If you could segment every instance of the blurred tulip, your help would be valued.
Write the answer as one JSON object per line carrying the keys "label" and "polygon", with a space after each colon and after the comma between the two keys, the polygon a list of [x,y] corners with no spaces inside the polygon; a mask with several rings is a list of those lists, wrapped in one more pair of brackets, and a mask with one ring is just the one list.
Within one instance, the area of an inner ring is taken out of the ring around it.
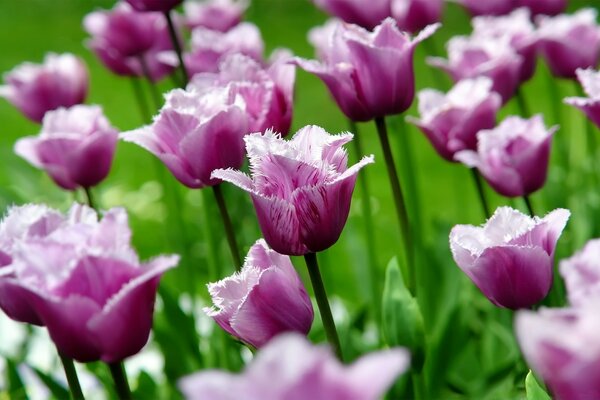
{"label": "blurred tulip", "polygon": [[28,118],[35,122],[41,122],[46,112],[61,107],[69,107],[84,102],[88,91],[89,79],[87,68],[84,62],[79,58],[69,53],[61,54],[48,53],[45,57],[43,64],[23,63],[4,75],[5,86],[0,86],[0,96],[5,98],[16,107]]}
{"label": "blurred tulip", "polygon": [[241,374],[235,375],[225,371],[211,370],[196,373],[180,380],[178,385],[187,400],[205,399],[218,400],[240,399],[251,400],[298,400],[302,399],[321,400],[375,400],[381,398],[397,377],[408,369],[410,356],[406,350],[399,348],[388,349],[363,356],[348,366],[343,366],[327,348],[310,344],[303,336],[295,334],[284,334],[273,340],[259,352],[253,361]]}
{"label": "blurred tulip", "polygon": [[517,7],[517,0],[483,0],[485,1],[477,0],[458,0],[459,3],[466,7],[470,14],[475,16],[484,15],[502,15],[506,14],[510,12]]}
{"label": "blurred tulip", "polygon": [[186,25],[191,29],[201,27],[217,31],[226,32],[240,23],[243,15],[248,6],[248,0],[209,0],[205,1],[187,1],[183,3]]}
{"label": "blurred tulip", "polygon": [[561,15],[554,17],[540,16],[537,20],[539,27],[538,31],[540,52],[547,62],[550,69],[555,76],[563,78],[576,78],[576,69],[594,67],[598,64],[600,56],[600,28],[596,21],[598,12],[594,9],[587,8],[570,15]]}
{"label": "blurred tulip", "polygon": [[247,121],[243,102],[236,102],[237,97],[230,86],[220,88],[212,88],[201,93],[194,90],[187,91],[176,89],[166,94],[166,103],[151,125],[121,134],[121,139],[139,145],[158,157],[181,183],[191,188],[200,188],[220,183],[219,179],[211,179],[211,172],[218,168],[240,168],[244,159],[244,144],[242,138],[247,132]]}
{"label": "blurred tulip", "polygon": [[467,149],[475,150],[477,146],[477,139],[476,135],[480,130],[493,128],[496,123],[496,115],[501,106],[501,97],[496,93],[491,91],[493,82],[485,77],[461,81],[446,94],[432,89],[423,90],[418,94],[420,119],[408,118],[408,120],[418,126],[428,138],[438,153],[448,161],[454,161],[454,154],[459,151]]}
{"label": "blurred tulip", "polygon": [[371,0],[367,7],[363,0],[312,0],[317,6],[332,16],[334,16],[348,23],[359,25],[367,29],[373,29],[385,19],[391,15],[390,0]]}
{"label": "blurred tulip", "polygon": [[335,136],[316,126],[306,126],[296,133],[290,141],[285,141],[279,136],[270,131],[248,135],[244,138],[252,172],[252,179],[240,171],[230,170],[215,170],[211,177],[230,182],[251,194],[263,235],[270,247],[279,253],[289,255],[299,255],[325,250],[337,241],[343,229],[349,213],[351,198],[358,171],[366,165],[373,162],[373,156],[365,157],[357,164],[347,169],[347,152],[341,147],[352,139],[353,135],[348,133]]}
{"label": "blurred tulip", "polygon": [[440,22],[444,5],[444,0],[391,0],[391,15],[397,22],[399,29],[413,33],[417,33],[432,23]]}
{"label": "blurred tulip", "polygon": [[128,4],[120,2],[116,4],[112,10],[97,11],[86,15],[83,24],[86,31],[93,37],[86,43],[105,66],[115,74],[126,76],[144,76],[147,71],[153,81],[157,81],[172,72],[175,67],[163,60],[162,53],[172,49],[172,44],[169,34],[166,19],[161,13],[142,13],[134,11]]}
{"label": "blurred tulip", "polygon": [[110,123],[104,115],[100,106],[77,105],[67,109],[62,108],[48,112],[44,118],[41,132],[38,136],[26,137],[18,140],[14,148],[15,152],[34,166],[45,170],[55,182],[59,186],[67,190],[75,190],[79,188],[88,188],[96,185],[106,178],[110,170],[118,137],[118,132]]}
{"label": "blurred tulip", "polygon": [[596,299],[600,301],[600,239],[595,239],[587,242],[583,249],[571,257],[562,261],[560,267],[560,272],[566,284],[569,302],[571,305],[580,306],[591,302]]}
{"label": "blurred tulip", "polygon": [[430,36],[439,28],[439,24],[427,26],[413,41],[406,33],[399,31],[394,20],[389,17],[371,33],[357,26],[340,23],[331,31],[332,35],[328,40],[320,39],[320,43],[327,43],[327,48],[323,47],[318,49],[322,56],[321,62],[310,60],[296,59],[296,63],[305,70],[316,75],[326,84],[341,110],[353,121],[367,121],[375,118],[402,113],[413,103],[414,91],[413,53],[416,45]]}
{"label": "blurred tulip", "polygon": [[578,69],[576,72],[577,77],[583,88],[583,90],[588,97],[587,98],[577,97],[571,97],[564,99],[565,103],[576,107],[583,111],[587,116],[596,126],[600,127],[600,71],[596,71],[592,69]]}
{"label": "blurred tulip", "polygon": [[526,7],[530,10],[532,15],[556,15],[564,12],[567,6],[567,0],[517,0],[518,6],[521,7]]}
{"label": "blurred tulip", "polygon": [[160,256],[145,264],[141,264],[130,244],[131,238],[126,212],[122,209],[110,209],[99,222],[95,211],[85,206],[74,205],[59,227],[44,236],[37,235],[19,241],[12,249],[11,275],[0,275],[0,296],[4,300],[15,293],[26,294],[27,301],[37,317],[47,328],[60,353],[67,357],[83,362],[95,361],[116,362],[139,352],[147,341],[152,324],[152,317],[156,290],[161,274],[178,263],[178,256]]}
{"label": "blurred tulip", "polygon": [[184,0],[126,0],[135,10],[143,12],[149,11],[152,12],[167,12],[179,5]]}
{"label": "blurred tulip", "polygon": [[546,181],[552,137],[558,127],[546,129],[541,115],[537,115],[528,120],[517,117],[508,117],[497,127],[491,130],[480,131],[477,135],[478,140],[477,151],[466,150],[456,153],[455,159],[471,167],[476,167],[482,174],[491,186],[501,195],[511,197],[526,196],[541,188]]}
{"label": "blurred tulip", "polygon": [[450,233],[450,245],[454,260],[462,270],[491,302],[497,306],[512,309],[527,308],[536,304],[545,298],[551,287],[553,279],[553,263],[555,247],[571,213],[564,209],[557,209],[546,215],[543,219],[530,217],[508,207],[500,207],[481,228],[470,225],[456,225]]}
{"label": "blurred tulip", "polygon": [[209,284],[208,288],[215,306],[203,310],[212,318],[228,333],[257,348],[262,347],[275,336],[283,332],[293,331],[306,335],[310,330],[314,316],[311,300],[304,287],[288,256],[281,255],[270,249],[264,240],[260,239],[250,249],[241,271],[218,282]]}

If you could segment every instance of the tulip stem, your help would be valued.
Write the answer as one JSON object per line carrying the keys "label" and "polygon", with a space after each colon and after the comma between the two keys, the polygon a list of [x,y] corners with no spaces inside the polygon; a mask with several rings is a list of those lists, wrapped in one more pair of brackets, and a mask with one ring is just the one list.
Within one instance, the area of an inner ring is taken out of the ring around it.
{"label": "tulip stem", "polygon": [[235,264],[236,270],[240,270],[242,266],[242,263],[238,248],[232,223],[229,215],[224,197],[219,184],[218,185],[212,186],[213,192],[219,209],[223,224],[227,240],[230,250],[233,259]]}
{"label": "tulip stem", "polygon": [[416,286],[413,259],[413,252],[412,239],[410,235],[410,228],[408,215],[406,205],[399,178],[394,161],[389,141],[385,118],[381,117],[376,117],[375,122],[384,156],[394,200],[396,211],[404,245],[405,256],[407,265],[407,275],[408,288],[413,295],[416,295]]}
{"label": "tulip stem", "polygon": [[521,87],[519,87],[516,92],[516,98],[521,114],[522,118],[529,118],[531,117],[531,113],[527,104],[523,91]]}
{"label": "tulip stem", "polygon": [[144,124],[151,122],[151,117],[148,111],[148,105],[145,97],[140,82],[137,78],[133,77],[130,79],[134,95],[139,108],[142,119]]}
{"label": "tulip stem", "polygon": [[83,188],[86,199],[86,201],[89,207],[97,211],[91,190],[89,187],[85,187]]}
{"label": "tulip stem", "polygon": [[480,174],[476,168],[471,169],[472,174],[477,190],[481,205],[486,218],[488,220],[491,216],[490,209],[486,198],[482,180]]}
{"label": "tulip stem", "polygon": [[128,400],[132,399],[132,397],[126,374],[124,368],[123,362],[115,362],[113,363],[108,363],[109,368],[114,382],[117,395],[120,400]]}
{"label": "tulip stem", "polygon": [[318,263],[317,257],[315,253],[307,253],[304,256],[315,296],[320,313],[324,329],[329,343],[335,353],[340,360],[343,361],[343,359],[340,342],[333,317],[331,311],[322,279]]}
{"label": "tulip stem", "polygon": [[523,195],[523,199],[525,203],[529,213],[532,218],[535,217],[535,213],[533,209],[532,204],[528,195]]}
{"label": "tulip stem", "polygon": [[183,59],[181,46],[177,34],[171,15],[170,11],[166,11],[165,15],[167,22],[169,31],[173,45],[175,51],[177,55],[181,72],[182,73],[183,83],[182,87],[185,88],[185,87],[189,81],[188,73]]}
{"label": "tulip stem", "polygon": [[161,109],[162,105],[161,96],[154,81],[152,80],[152,76],[149,69],[146,61],[144,57],[140,55],[139,62],[142,69],[143,74],[148,82],[150,88],[151,96],[155,104],[155,108],[157,111]]}
{"label": "tulip stem", "polygon": [[63,365],[64,370],[67,380],[71,394],[72,398],[76,400],[84,399],[85,398],[82,391],[77,374],[74,364],[72,359],[63,355],[59,351],[59,356]]}

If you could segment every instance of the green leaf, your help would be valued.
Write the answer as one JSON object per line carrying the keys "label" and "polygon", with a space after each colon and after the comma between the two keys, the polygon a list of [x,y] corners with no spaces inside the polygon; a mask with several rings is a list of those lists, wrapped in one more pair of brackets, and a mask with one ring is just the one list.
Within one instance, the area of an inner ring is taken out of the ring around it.
{"label": "green leaf", "polygon": [[22,380],[18,371],[17,366],[12,360],[8,359],[6,361],[6,376],[8,384],[8,392],[11,399],[15,399],[24,400],[28,399],[27,393]]}
{"label": "green leaf", "polygon": [[70,396],[69,390],[60,383],[56,381],[53,377],[36,368],[32,367],[31,368],[37,376],[51,393],[53,399],[68,399]]}
{"label": "green leaf", "polygon": [[526,377],[525,382],[525,386],[526,390],[527,400],[551,400],[551,398],[546,392],[540,385],[537,381],[531,370]]}

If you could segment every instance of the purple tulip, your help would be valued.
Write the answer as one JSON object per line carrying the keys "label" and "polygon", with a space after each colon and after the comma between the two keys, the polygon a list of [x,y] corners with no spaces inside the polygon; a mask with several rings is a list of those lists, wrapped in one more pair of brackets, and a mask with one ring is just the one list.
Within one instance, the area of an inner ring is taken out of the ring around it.
{"label": "purple tulip", "polygon": [[218,168],[240,168],[244,159],[244,144],[242,138],[247,132],[247,119],[244,106],[230,87],[211,89],[201,93],[193,90],[187,91],[176,89],[166,94],[166,103],[151,125],[120,134],[122,139],[139,145],[158,157],[181,183],[191,188],[199,188],[219,184],[219,180],[211,178],[211,172]]}
{"label": "purple tulip", "polygon": [[[82,362],[101,360],[107,362],[119,361],[140,351],[147,341],[152,324],[152,317],[156,290],[161,274],[178,263],[178,256],[160,256],[145,264],[140,263],[134,250],[130,247],[131,233],[128,227],[127,214],[123,209],[111,209],[99,222],[95,211],[85,206],[74,205],[60,226],[45,235],[34,235],[18,241],[11,251],[12,262],[10,266],[11,273],[0,275],[0,302],[13,301],[15,293],[21,295],[42,324],[46,326],[59,351],[66,356]],[[30,218],[27,211],[22,213],[25,219]]]}
{"label": "purple tulip", "polygon": [[363,356],[348,366],[343,366],[327,348],[310,344],[303,336],[295,334],[284,334],[274,339],[260,351],[250,365],[241,374],[235,375],[228,372],[216,370],[202,371],[179,380],[179,386],[187,400],[209,399],[216,400],[242,399],[249,400],[299,400],[303,399],[320,400],[375,400],[381,398],[399,375],[405,372],[409,365],[409,355],[406,350],[399,348],[388,349]]}
{"label": "purple tulip", "polygon": [[148,12],[146,11],[155,12],[167,12],[179,5],[184,0],[126,0],[135,10],[143,12]]}
{"label": "purple tulip", "polygon": [[271,66],[266,69],[253,59],[238,53],[227,57],[221,64],[218,73],[203,73],[195,75],[189,87],[200,92],[212,87],[222,87],[229,86],[233,92],[245,101],[248,120],[248,131],[253,132],[263,131],[270,129],[285,135],[289,132],[292,117],[295,76],[295,67],[287,62],[291,57],[288,52],[281,52],[280,56]]}
{"label": "purple tulip", "polygon": [[518,340],[523,353],[528,364],[544,381],[552,394],[552,398],[559,400],[586,400],[600,398],[600,348],[598,344],[598,331],[600,331],[600,320],[598,316],[599,303],[596,301],[583,307],[560,309],[543,309],[538,312],[524,311],[517,312],[515,327]]}
{"label": "purple tulip", "polygon": [[512,309],[527,308],[543,300],[551,288],[553,277],[553,260],[556,243],[568,220],[570,211],[562,209],[554,210],[543,218],[532,218],[508,207],[500,207],[481,228],[470,225],[456,225],[450,233],[450,245],[454,260],[462,270],[491,302],[497,306]]}
{"label": "purple tulip", "polygon": [[440,21],[444,5],[444,0],[391,0],[391,15],[397,22],[398,26],[401,30],[416,33],[420,31],[429,25]]}
{"label": "purple tulip", "polygon": [[532,15],[556,15],[562,13],[566,9],[567,5],[567,0],[518,0],[519,7],[527,7],[531,11]]}
{"label": "purple tulip", "polygon": [[339,18],[345,22],[358,25],[368,29],[373,29],[385,19],[391,15],[390,0],[373,0],[369,2],[368,6],[365,5],[364,0],[312,0],[316,5],[332,16]]}
{"label": "purple tulip", "polygon": [[467,150],[456,153],[455,159],[469,166],[478,168],[487,181],[499,194],[509,197],[515,197],[529,195],[544,186],[547,174],[552,136],[559,127],[546,129],[541,115],[537,115],[528,120],[517,117],[507,117],[496,129],[480,131],[477,135],[478,141],[477,151]]}
{"label": "purple tulip", "polygon": [[260,239],[250,249],[241,271],[218,282],[209,284],[208,289],[215,306],[203,310],[212,318],[228,333],[257,348],[261,347],[278,334],[290,331],[306,335],[310,330],[314,316],[311,300],[304,287],[288,256],[281,255],[270,249],[264,240]]}
{"label": "purple tulip", "polygon": [[576,72],[577,77],[582,86],[584,91],[589,97],[585,98],[579,97],[571,97],[564,99],[565,103],[576,107],[583,111],[587,116],[596,126],[600,127],[600,71],[596,71],[592,69],[578,69]]}
{"label": "purple tulip", "polygon": [[507,14],[517,7],[517,0],[483,0],[485,1],[477,0],[458,0],[459,3],[466,7],[470,14],[475,16],[486,15],[502,15]]}
{"label": "purple tulip", "polygon": [[331,135],[318,126],[306,126],[296,133],[290,141],[285,141],[279,136],[270,131],[248,135],[244,138],[252,172],[252,179],[240,171],[230,170],[215,170],[211,176],[232,183],[251,194],[263,235],[270,247],[279,253],[289,255],[299,255],[325,250],[337,241],[348,217],[351,199],[358,171],[366,165],[373,162],[373,156],[365,157],[357,164],[347,169],[347,152],[341,147],[352,139],[353,134]]}
{"label": "purple tulip", "polygon": [[407,119],[418,126],[428,138],[438,153],[448,161],[455,161],[454,156],[456,152],[467,149],[475,150],[477,146],[477,140],[476,135],[480,130],[493,128],[496,123],[496,115],[501,106],[501,97],[496,93],[491,91],[493,83],[487,78],[482,77],[472,80],[464,80],[455,85],[447,94],[431,89],[425,89],[418,93],[420,120],[411,118]]}
{"label": "purple tulip", "polygon": [[172,46],[165,17],[160,13],[149,12],[145,13],[136,12],[127,3],[116,3],[114,9],[92,12],[86,16],[83,24],[85,29],[92,37],[87,44],[105,66],[117,75],[144,77],[146,68],[152,80],[157,81],[172,72],[175,66],[163,60],[162,54],[171,50]]}
{"label": "purple tulip", "polygon": [[597,13],[595,9],[587,8],[570,15],[560,15],[555,17],[539,16],[537,20],[539,27],[538,33],[539,37],[539,49],[548,64],[550,69],[555,76],[563,78],[576,78],[576,69],[594,67],[598,64],[600,56],[600,27],[596,24]]}
{"label": "purple tulip", "polygon": [[85,63],[79,58],[69,53],[58,55],[53,53],[49,53],[45,56],[43,64],[23,63],[4,75],[5,85],[0,86],[0,96],[5,98],[16,107],[28,118],[36,122],[41,122],[46,112],[61,107],[69,107],[83,102],[87,94],[89,81],[88,72]]}
{"label": "purple tulip", "polygon": [[112,162],[119,133],[112,127],[99,106],[76,105],[68,109],[62,108],[48,112],[44,118],[42,128],[39,136],[22,138],[17,141],[14,148],[15,152],[34,166],[45,170],[55,182],[59,186],[67,190],[75,190],[80,187],[87,188],[97,185],[108,175]]}
{"label": "purple tulip", "polygon": [[430,25],[412,40],[409,36],[398,29],[394,20],[389,17],[371,33],[358,26],[339,23],[332,32],[332,36],[327,40],[328,48],[319,48],[319,52],[324,56],[321,62],[296,58],[296,63],[308,72],[315,74],[326,84],[341,110],[353,121],[367,121],[377,117],[401,113],[411,106],[414,96],[414,85],[413,58],[414,49],[417,44],[431,35],[439,28],[439,24]]}
{"label": "purple tulip", "polygon": [[458,81],[483,76],[490,78],[493,82],[493,90],[501,95],[504,103],[508,102],[516,91],[521,80],[523,58],[514,51],[507,37],[493,39],[488,37],[470,36],[472,37],[458,36],[451,39],[447,44],[448,54],[448,60],[434,57],[428,59],[429,64],[443,69],[450,74],[454,81]]}
{"label": "purple tulip", "polygon": [[204,2],[192,1],[188,1],[183,4],[186,24],[191,29],[201,27],[217,31],[225,32],[229,30],[240,23],[243,15],[248,6],[248,0],[209,0]]}
{"label": "purple tulip", "polygon": [[568,259],[562,261],[560,267],[560,272],[564,279],[567,288],[569,303],[575,306],[580,306],[595,299],[600,300],[600,239],[595,239],[588,242],[583,249]]}

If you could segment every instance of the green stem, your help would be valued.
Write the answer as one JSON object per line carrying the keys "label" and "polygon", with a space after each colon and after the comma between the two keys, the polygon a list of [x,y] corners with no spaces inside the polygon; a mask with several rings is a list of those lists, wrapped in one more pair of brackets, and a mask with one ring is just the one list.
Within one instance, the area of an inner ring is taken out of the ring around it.
{"label": "green stem", "polygon": [[405,201],[389,142],[386,124],[384,117],[377,117],[375,121],[385,160],[388,176],[392,191],[393,197],[403,241],[407,268],[408,287],[412,294],[416,295],[416,286],[413,259],[413,248],[408,215]]}
{"label": "green stem", "polygon": [[486,219],[489,219],[491,216],[490,209],[486,198],[484,189],[483,184],[480,174],[475,168],[471,169],[472,174],[477,190],[481,205]]}
{"label": "green stem", "polygon": [[523,199],[525,203],[529,213],[532,218],[535,217],[535,213],[533,209],[532,204],[528,195],[523,195]]}
{"label": "green stem", "polygon": [[522,118],[529,118],[531,117],[531,113],[526,101],[523,91],[521,87],[518,87],[517,91],[516,92],[516,98],[521,114]]}
{"label": "green stem", "polygon": [[144,57],[140,55],[139,61],[142,71],[148,83],[153,101],[155,105],[155,108],[157,111],[161,109],[162,105],[162,97],[155,83],[152,79],[151,74],[146,61]]}
{"label": "green stem", "polygon": [[72,398],[76,400],[84,399],[85,398],[82,391],[77,374],[74,364],[73,360],[63,355],[59,351],[59,356],[63,365],[64,370],[67,380],[71,394]]}
{"label": "green stem", "polygon": [[133,92],[144,124],[151,122],[151,117],[148,111],[148,105],[145,97],[143,91],[140,81],[135,76],[130,79],[132,86]]}
{"label": "green stem", "polygon": [[131,393],[124,368],[123,362],[116,362],[114,363],[108,363],[109,368],[114,382],[117,395],[120,400],[128,400],[132,399]]}
{"label": "green stem", "polygon": [[182,54],[182,50],[180,44],[171,15],[171,14],[168,10],[165,15],[168,25],[169,32],[175,51],[177,55],[183,79],[183,83],[182,87],[185,87],[189,81],[189,78]]}
{"label": "green stem", "polygon": [[95,210],[97,210],[96,207],[91,190],[89,187],[84,187],[83,189],[86,199],[86,201],[89,207]]}
{"label": "green stem", "polygon": [[411,372],[411,376],[413,387],[413,394],[415,400],[421,400],[426,399],[426,391],[425,386],[424,377],[422,373],[415,372]]}
{"label": "green stem", "polygon": [[242,266],[242,263],[237,244],[233,227],[227,208],[223,194],[221,190],[220,185],[212,186],[215,199],[219,209],[223,224],[227,240],[230,250],[233,259],[237,270],[240,270]]}
{"label": "green stem", "polygon": [[325,290],[319,268],[317,257],[315,253],[309,253],[304,255],[305,260],[321,317],[326,335],[329,343],[338,358],[343,361],[343,359],[340,342]]}

